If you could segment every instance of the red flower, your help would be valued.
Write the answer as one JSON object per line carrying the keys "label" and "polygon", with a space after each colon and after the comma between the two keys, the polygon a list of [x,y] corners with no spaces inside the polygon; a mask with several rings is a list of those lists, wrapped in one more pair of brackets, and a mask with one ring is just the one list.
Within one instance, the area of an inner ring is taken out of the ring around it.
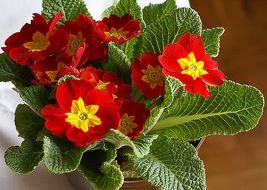
{"label": "red flower", "polygon": [[203,43],[200,36],[198,35],[193,36],[191,33],[186,33],[175,43],[169,44],[165,47],[163,53],[159,58],[160,61],[164,69],[163,70],[164,74],[172,76],[178,79],[185,84],[185,89],[193,94],[198,94],[206,98],[210,97],[210,92],[206,85],[218,86],[223,84],[225,79],[225,75],[218,69],[218,65],[216,61],[212,60],[212,58],[205,52]]}
{"label": "red flower", "polygon": [[142,132],[144,128],[144,124],[150,113],[150,112],[143,103],[136,103],[130,100],[127,100],[122,103],[120,111],[121,120],[120,124],[119,129],[122,133],[126,135],[132,139],[136,139]]}
{"label": "red flower", "polygon": [[66,21],[64,26],[60,27],[65,29],[68,33],[68,42],[66,50],[66,54],[71,57],[75,55],[77,51],[81,46],[85,47],[85,51],[81,62],[79,66],[81,66],[88,60],[98,60],[104,58],[106,54],[106,48],[98,38],[99,38],[96,33],[94,27],[94,21],[86,16],[85,15],[81,15],[75,20],[70,20]]}
{"label": "red flower", "polygon": [[9,55],[9,57],[16,62],[23,65],[32,65],[35,61],[42,60],[52,55],[61,51],[65,46],[67,42],[67,34],[64,30],[60,29],[58,30],[54,30],[56,24],[62,16],[61,12],[57,14],[47,23],[45,19],[42,15],[35,13],[32,20],[30,24],[25,24],[20,31],[12,35],[7,39],[5,43],[6,47],[1,48]]}
{"label": "red flower", "polygon": [[136,59],[133,60],[132,65],[132,76],[131,74],[133,84],[142,92],[144,96],[151,99],[159,97],[164,95],[164,83],[165,77],[162,72],[162,67],[158,59],[158,55],[150,52],[147,52],[142,55],[140,60]]}
{"label": "red flower", "polygon": [[106,91],[110,93],[115,97],[121,99],[129,99],[131,98],[132,90],[130,85],[123,83],[123,81],[115,74],[117,73],[109,72],[105,71],[101,69],[95,69],[94,67],[88,66],[81,74],[81,79],[87,80],[88,81],[96,87],[94,88],[101,90]]}
{"label": "red flower", "polygon": [[85,49],[84,47],[80,47],[76,53],[76,55],[72,57],[71,61],[66,54],[59,54],[55,56],[50,57],[44,60],[39,61],[34,64],[30,66],[30,68],[35,78],[36,79],[32,82],[35,84],[50,85],[53,83],[57,82],[57,80],[66,75],[73,75],[77,77],[79,77],[82,70],[84,69],[80,69],[80,70],[76,68],[79,64]]}
{"label": "red flower", "polygon": [[122,44],[123,43],[134,37],[138,36],[141,30],[140,21],[136,19],[134,19],[131,15],[127,14],[123,15],[125,16],[119,17],[113,14],[108,17],[109,18],[106,17],[101,21],[96,22],[96,30],[98,34],[103,40],[104,42],[108,43],[112,41],[118,43]]}
{"label": "red flower", "polygon": [[56,136],[64,136],[75,145],[79,147],[84,147],[106,136],[111,128],[118,129],[120,120],[119,111],[119,104],[113,100],[113,98],[111,94],[95,89],[89,82],[82,80],[71,80],[59,85],[56,91],[57,104],[53,105],[51,104],[44,107],[41,111],[41,113],[45,120],[45,127]]}

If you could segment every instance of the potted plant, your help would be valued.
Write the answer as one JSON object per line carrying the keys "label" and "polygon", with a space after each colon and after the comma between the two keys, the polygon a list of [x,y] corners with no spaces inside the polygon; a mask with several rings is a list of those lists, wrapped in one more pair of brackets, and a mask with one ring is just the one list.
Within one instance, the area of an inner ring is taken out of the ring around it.
{"label": "potted plant", "polygon": [[39,163],[43,163],[49,171],[57,174],[70,173],[78,170],[93,188],[99,190],[113,190],[120,189],[125,181],[136,181],[128,184],[135,184],[134,189],[138,189],[137,185],[149,183],[158,188],[167,190],[180,189],[198,189],[202,190],[206,188],[204,166],[197,154],[197,150],[193,143],[211,135],[232,135],[252,129],[256,126],[263,112],[264,100],[260,91],[250,85],[242,85],[226,79],[224,73],[219,69],[214,57],[218,56],[220,36],[225,32],[223,28],[202,29],[200,17],[192,8],[177,8],[174,0],[167,0],[164,4],[149,5],[142,10],[135,0],[121,0],[105,11],[102,20],[96,22],[91,16],[82,0],[61,1],[43,0],[43,9],[41,14],[35,13],[31,22],[23,26],[20,31],[10,36],[6,41],[0,59],[0,81],[12,81],[16,91],[25,103],[18,105],[15,114],[15,120],[17,131],[24,140],[21,146],[10,147],[5,154],[6,164],[16,172],[26,174],[32,172]]}

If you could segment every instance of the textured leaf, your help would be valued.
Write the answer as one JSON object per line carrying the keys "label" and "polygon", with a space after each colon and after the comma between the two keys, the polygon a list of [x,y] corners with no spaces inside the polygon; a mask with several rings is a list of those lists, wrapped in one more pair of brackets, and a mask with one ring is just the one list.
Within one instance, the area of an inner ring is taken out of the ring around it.
{"label": "textured leaf", "polygon": [[94,151],[90,152],[87,152],[84,156],[79,167],[79,170],[93,187],[97,190],[119,190],[123,183],[123,175],[119,168],[119,167],[115,160],[116,156],[116,151],[114,147],[109,147],[107,151],[99,150]]}
{"label": "textured leaf", "polygon": [[212,56],[213,57],[217,57],[219,52],[220,44],[220,38],[224,32],[224,28],[218,27],[216,28],[203,30],[202,35],[202,37],[206,52]]}
{"label": "textured leaf", "polygon": [[136,158],[135,156],[129,155],[129,161],[132,166],[141,177],[146,179],[155,186],[159,187],[163,190],[205,190],[205,176],[204,167],[202,161],[198,158],[196,150],[193,146],[186,142],[181,141],[159,136],[157,140],[154,141],[149,154],[142,158]]}
{"label": "textured leaf", "polygon": [[137,54],[139,54],[141,50],[141,48],[137,47],[139,39],[138,37],[136,38],[134,38],[128,41],[128,43],[127,41],[124,49],[125,55],[129,58],[127,59],[132,60],[134,57],[135,50]]}
{"label": "textured leaf", "polygon": [[120,76],[126,80],[127,78],[129,81],[130,75],[130,67],[131,63],[130,61],[121,49],[120,49],[113,43],[109,43],[108,46],[108,62],[104,67],[108,70],[115,72]]}
{"label": "textured leaf", "polygon": [[32,172],[41,161],[43,156],[42,146],[38,142],[24,141],[21,145],[21,147],[17,146],[15,146],[8,148],[5,154],[5,161],[8,167],[14,171],[19,173],[26,174]]}
{"label": "textured leaf", "polygon": [[147,133],[148,132],[153,128],[160,118],[160,117],[164,111],[164,110],[168,108],[174,100],[175,97],[175,101],[182,95],[183,87],[180,81],[176,80],[176,79],[171,77],[167,77],[167,78],[165,81],[165,92],[164,101],[159,105],[151,111],[149,118],[146,120],[145,127],[145,132],[143,133]]}
{"label": "textured leaf", "polygon": [[77,148],[68,142],[61,140],[49,138],[50,137],[45,136],[43,140],[43,142],[44,156],[43,161],[48,170],[54,173],[59,174],[68,173],[73,171],[77,169],[82,157],[82,155],[85,150],[86,149]]}
{"label": "textured leaf", "polygon": [[136,0],[120,0],[116,5],[112,6],[109,10],[110,14],[113,14],[118,16],[122,16],[126,14],[127,13],[132,15],[135,19],[139,19],[142,23],[143,21],[143,17],[141,8],[138,4]]}
{"label": "textured leaf", "polygon": [[143,52],[146,51],[151,51],[155,53],[160,53],[167,44],[175,42],[180,36],[186,32],[190,32],[194,34],[201,34],[201,21],[197,12],[190,8],[179,8],[156,22],[148,26],[144,31],[142,35],[142,40],[139,42]]}
{"label": "textured leaf", "polygon": [[25,104],[21,104],[17,106],[15,114],[15,120],[16,128],[19,133],[19,136],[25,139],[30,139],[34,141],[38,136],[39,133],[42,128],[44,123],[42,118],[37,115],[37,114],[33,112],[31,108]]}
{"label": "textured leaf", "polygon": [[11,81],[15,84],[19,85],[20,86],[28,86],[31,84],[32,76],[32,75],[29,70],[25,67],[18,64],[13,61],[4,53],[3,53],[1,54],[0,55],[0,82],[4,82]]}
{"label": "textured leaf", "polygon": [[43,6],[42,15],[44,15],[48,21],[49,20],[58,12],[61,12],[63,15],[62,22],[65,22],[66,20],[75,19],[81,14],[84,14],[90,17],[91,17],[86,6],[86,5],[83,0],[43,0],[42,8]]}
{"label": "textured leaf", "polygon": [[262,114],[264,103],[263,97],[260,91],[253,87],[245,85],[241,85],[227,80],[221,87],[215,88],[216,87],[211,88],[212,96],[210,99],[206,100],[197,95],[193,95],[187,94],[178,101],[175,102],[165,111],[157,125],[153,128],[153,132],[175,138],[186,140],[196,140],[208,135],[233,135],[240,132],[248,131],[256,126]]}
{"label": "textured leaf", "polygon": [[161,4],[151,4],[151,2],[148,6],[144,7],[143,12],[143,17],[146,24],[147,25],[149,25],[155,22],[161,18],[169,14],[173,11],[177,9],[176,2],[175,0],[165,0],[167,1]]}
{"label": "textured leaf", "polygon": [[36,113],[39,114],[40,110],[48,103],[49,93],[46,89],[46,88],[40,85],[36,85],[34,86],[27,87],[20,89],[16,89],[23,101],[27,103],[32,110]]}
{"label": "textured leaf", "polygon": [[128,137],[124,135],[124,134],[117,130],[111,130],[109,134],[105,137],[105,140],[111,143],[118,149],[122,147],[127,146],[132,148],[132,150],[137,157],[142,157],[149,153],[150,147],[152,143],[157,137],[157,135],[145,135],[141,136],[135,140],[133,141]]}
{"label": "textured leaf", "polygon": [[119,0],[113,0],[113,4],[109,7],[104,10],[101,15],[102,18],[107,17],[109,17],[114,8],[118,3]]}

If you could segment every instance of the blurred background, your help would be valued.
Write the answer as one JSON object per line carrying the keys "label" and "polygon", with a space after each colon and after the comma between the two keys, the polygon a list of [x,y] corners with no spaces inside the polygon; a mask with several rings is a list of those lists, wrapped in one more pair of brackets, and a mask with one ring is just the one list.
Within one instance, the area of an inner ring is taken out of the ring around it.
{"label": "blurred background", "polygon": [[[191,7],[198,11],[201,17],[204,28],[210,28],[218,26],[223,26],[226,30],[221,40],[221,50],[218,59],[220,68],[224,71],[229,80],[233,80],[240,83],[254,85],[264,93],[267,98],[267,0],[190,0]],[[206,139],[200,150],[200,156],[204,161],[206,167],[208,190],[267,190],[267,110],[265,106],[265,114],[256,128],[250,132],[241,134],[231,137],[220,136],[210,137]]]}
{"label": "blurred background", "polygon": [[[225,72],[229,80],[233,80],[240,83],[253,85],[260,89],[267,98],[267,0],[190,0],[191,7],[198,11],[202,19],[204,28],[210,28],[218,26],[222,26],[227,30],[222,38],[220,55],[217,59],[220,64],[220,69]],[[267,190],[267,110],[265,107],[265,114],[257,128],[249,132],[230,137],[220,136],[210,137],[206,139],[200,150],[200,156],[204,161],[206,168],[208,190]],[[16,95],[11,90],[11,85],[0,83],[0,88],[11,93],[7,95],[0,93],[0,101],[7,98],[14,101],[5,102],[10,109],[0,106],[1,117],[0,134],[0,180],[1,190],[19,189],[24,190],[36,189],[37,186],[39,190],[46,189],[49,184],[55,188],[67,190],[72,189],[63,177],[55,176],[49,173],[43,168],[37,168],[37,171],[28,176],[24,176],[18,175],[10,171],[5,165],[2,157],[5,149],[9,146],[19,143],[13,121],[13,112],[18,102]],[[3,46],[5,39],[14,32],[19,30],[23,24],[31,19],[32,13],[41,11],[41,1],[31,0],[10,0],[8,1],[0,0],[0,46]],[[100,12],[106,7],[110,6],[113,0],[85,0],[90,10],[96,19],[100,19]],[[143,6],[150,2],[157,3],[163,2],[165,0],[137,0]],[[180,6],[188,6],[187,0],[176,0]],[[39,184],[47,184],[43,186]]]}

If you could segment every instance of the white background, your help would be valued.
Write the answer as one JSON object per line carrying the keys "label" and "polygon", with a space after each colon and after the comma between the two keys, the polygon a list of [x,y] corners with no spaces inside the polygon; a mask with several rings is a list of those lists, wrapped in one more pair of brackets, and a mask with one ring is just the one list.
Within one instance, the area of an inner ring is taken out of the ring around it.
{"label": "white background", "polygon": [[[50,173],[42,166],[38,167],[34,172],[28,175],[21,175],[13,172],[4,164],[4,151],[10,146],[19,145],[21,141],[15,129],[14,120],[14,111],[17,105],[21,101],[19,97],[15,92],[11,90],[12,86],[10,83],[0,83],[0,189],[5,190],[74,190],[67,180],[64,175],[59,176]],[[19,31],[20,29],[26,22],[30,22],[33,13],[40,13],[41,9],[41,0],[0,0],[0,46],[3,47],[5,39],[13,33]],[[85,0],[89,10],[96,20],[100,19],[101,12],[112,4],[114,0]],[[165,0],[155,0],[151,1],[147,0],[139,0],[138,2],[142,7],[150,3],[161,3]],[[189,6],[188,0],[178,0],[177,2],[178,6]]]}

